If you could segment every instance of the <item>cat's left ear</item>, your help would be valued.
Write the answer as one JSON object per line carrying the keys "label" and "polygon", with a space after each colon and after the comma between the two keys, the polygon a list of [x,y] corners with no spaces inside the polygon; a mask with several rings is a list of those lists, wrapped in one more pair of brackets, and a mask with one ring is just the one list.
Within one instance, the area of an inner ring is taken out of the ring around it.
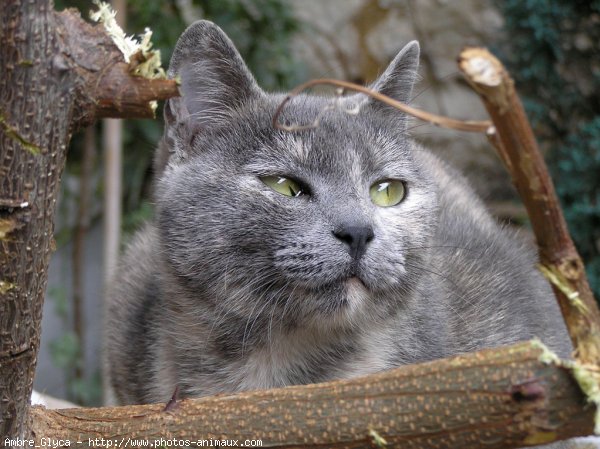
{"label": "cat's left ear", "polygon": [[[400,51],[380,77],[373,83],[369,87],[374,90],[401,102],[405,103],[409,103],[412,97],[413,86],[418,77],[420,47],[418,41],[411,41]],[[382,103],[371,99],[375,107],[378,104],[384,107]]]}

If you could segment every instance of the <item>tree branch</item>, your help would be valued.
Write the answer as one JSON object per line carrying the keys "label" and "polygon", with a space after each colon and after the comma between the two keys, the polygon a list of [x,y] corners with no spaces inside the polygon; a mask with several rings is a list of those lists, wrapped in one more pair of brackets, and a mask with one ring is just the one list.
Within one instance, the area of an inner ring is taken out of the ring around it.
{"label": "tree branch", "polygon": [[484,48],[467,48],[459,55],[459,66],[468,81],[481,98],[492,119],[497,134],[491,140],[498,150],[512,177],[513,181],[528,212],[540,252],[541,270],[552,284],[566,322],[576,351],[574,356],[583,363],[598,366],[600,362],[600,313],[588,283],[583,263],[571,239],[549,174],[522,105],[514,88],[514,83],[500,61]]}
{"label": "tree branch", "polygon": [[483,351],[417,365],[406,366],[366,377],[333,382],[180,401],[167,412],[163,404],[112,408],[51,410],[36,407],[32,409],[33,431],[38,442],[43,437],[88,443],[100,436],[108,440],[135,439],[151,440],[173,438],[190,442],[209,438],[227,440],[261,439],[265,448],[355,448],[374,447],[374,436],[385,439],[388,448],[479,448],[483,446],[490,449],[520,447],[591,434],[594,426],[594,408],[589,406],[567,369],[540,361],[544,352],[537,343],[527,342],[513,346]]}
{"label": "tree branch", "polygon": [[168,79],[151,79],[135,74],[135,70],[139,62],[134,57],[130,63],[125,62],[122,53],[101,25],[94,26],[83,20],[77,10],[71,9],[56,14],[57,22],[57,31],[62,40],[63,49],[61,54],[55,56],[54,62],[58,69],[76,71],[78,78],[79,116],[75,118],[78,126],[86,125],[99,118],[155,118],[156,100],[163,100],[179,95],[177,81]]}

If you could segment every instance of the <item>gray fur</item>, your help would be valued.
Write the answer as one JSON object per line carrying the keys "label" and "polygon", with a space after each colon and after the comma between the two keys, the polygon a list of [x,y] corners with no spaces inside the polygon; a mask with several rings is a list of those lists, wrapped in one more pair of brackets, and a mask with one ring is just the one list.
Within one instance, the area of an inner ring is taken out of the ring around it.
{"label": "gray fur", "polygon": [[[284,96],[265,93],[259,89],[230,40],[214,25],[203,20],[191,26],[178,41],[168,74],[181,77],[183,98],[170,100],[165,108],[166,130],[157,155],[156,214],[128,247],[112,289],[108,311],[106,353],[111,385],[121,403],[167,402],[177,385],[184,397],[310,383],[357,376],[398,366],[537,337],[564,356],[570,355],[570,343],[550,288],[535,267],[536,253],[509,230],[497,225],[461,175],[409,139],[405,116],[359,95],[340,100],[308,96],[297,97],[286,106],[281,121],[302,125],[321,117],[316,128],[295,132],[273,130],[272,115]],[[374,85],[379,91],[409,102],[418,64],[418,43],[409,43]],[[370,201],[369,186],[385,177],[404,180],[408,194],[401,204],[383,209]],[[360,257],[352,258],[345,243],[333,234],[338,227],[371,228],[374,236]],[[269,189],[258,177],[279,174],[301,180],[311,193],[292,199]],[[359,114],[344,112],[358,105]]]}

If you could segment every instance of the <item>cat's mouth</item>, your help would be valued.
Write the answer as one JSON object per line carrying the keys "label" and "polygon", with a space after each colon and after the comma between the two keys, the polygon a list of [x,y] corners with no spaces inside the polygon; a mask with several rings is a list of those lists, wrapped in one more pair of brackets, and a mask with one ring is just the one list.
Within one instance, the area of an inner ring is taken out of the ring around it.
{"label": "cat's mouth", "polygon": [[346,280],[346,283],[348,287],[354,286],[357,287],[361,287],[367,289],[366,285],[361,278],[356,275],[353,275]]}
{"label": "cat's mouth", "polygon": [[345,288],[346,292],[345,298],[348,304],[353,309],[356,305],[364,303],[370,295],[369,290],[365,283],[357,276],[350,276],[345,282]]}
{"label": "cat's mouth", "polygon": [[360,277],[355,275],[348,278],[344,283],[346,290],[348,296],[354,296],[358,295],[362,297],[369,294],[370,289]]}
{"label": "cat's mouth", "polygon": [[346,273],[346,278],[343,282],[348,290],[351,287],[355,287],[360,288],[364,290],[370,290],[368,286],[363,277],[358,263],[354,263]]}

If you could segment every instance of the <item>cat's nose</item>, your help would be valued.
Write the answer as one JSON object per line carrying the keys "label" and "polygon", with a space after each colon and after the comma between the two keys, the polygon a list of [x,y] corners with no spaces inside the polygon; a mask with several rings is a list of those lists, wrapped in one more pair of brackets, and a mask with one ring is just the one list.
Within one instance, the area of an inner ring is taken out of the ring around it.
{"label": "cat's nose", "polygon": [[343,226],[333,231],[335,237],[348,245],[348,250],[353,259],[358,260],[364,253],[368,244],[374,239],[374,233],[372,227],[367,225],[368,226]]}

